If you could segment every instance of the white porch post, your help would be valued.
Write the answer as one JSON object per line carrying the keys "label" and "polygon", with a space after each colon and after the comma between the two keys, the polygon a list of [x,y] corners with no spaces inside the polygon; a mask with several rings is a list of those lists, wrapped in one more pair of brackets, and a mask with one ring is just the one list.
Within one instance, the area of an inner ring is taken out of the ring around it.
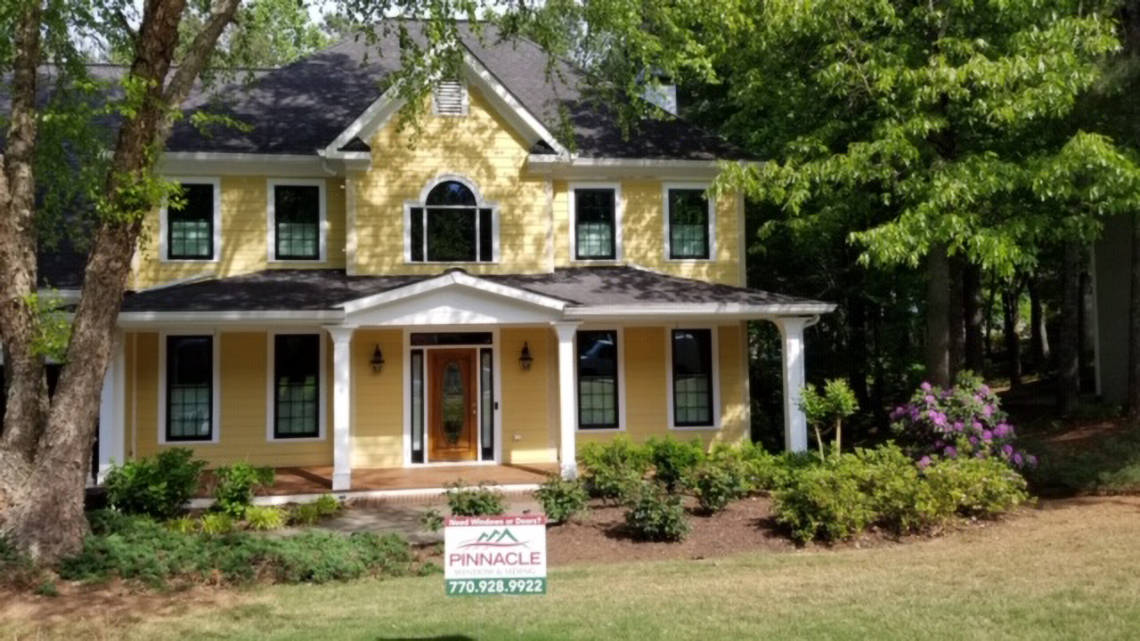
{"label": "white porch post", "polygon": [[572,479],[577,476],[576,448],[577,402],[575,368],[575,338],[579,323],[554,323],[553,326],[558,338],[558,383],[560,406],[560,449],[559,454],[561,471],[564,478]]}
{"label": "white porch post", "polygon": [[124,461],[124,441],[125,363],[124,338],[121,333],[116,333],[113,344],[111,361],[104,376],[101,396],[98,429],[98,458],[96,474],[97,483],[102,484],[114,461],[121,465]]}
{"label": "white porch post", "polygon": [[332,491],[343,491],[351,489],[351,461],[352,455],[351,440],[351,341],[355,327],[329,326],[325,327],[333,341],[333,427],[334,467],[332,483]]}
{"label": "white porch post", "polygon": [[797,452],[806,451],[808,446],[808,434],[806,417],[799,406],[802,389],[805,383],[804,346],[803,333],[810,319],[802,317],[780,317],[775,320],[782,337],[782,352],[784,395],[785,435],[785,446],[788,451]]}

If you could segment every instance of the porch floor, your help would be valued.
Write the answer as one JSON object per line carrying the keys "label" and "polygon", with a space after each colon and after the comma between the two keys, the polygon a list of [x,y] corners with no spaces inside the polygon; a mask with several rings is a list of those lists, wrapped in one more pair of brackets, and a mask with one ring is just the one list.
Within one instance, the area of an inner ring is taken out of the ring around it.
{"label": "porch floor", "polygon": [[[543,464],[507,465],[467,465],[406,468],[353,469],[351,492],[437,489],[459,480],[472,485],[484,482],[500,485],[538,484],[543,482],[547,474],[558,472],[559,466],[555,463]],[[261,490],[258,494],[272,496],[328,493],[332,491],[333,466],[277,468],[273,486]],[[217,480],[209,470],[204,472],[200,484],[199,497],[206,498],[211,497]]]}

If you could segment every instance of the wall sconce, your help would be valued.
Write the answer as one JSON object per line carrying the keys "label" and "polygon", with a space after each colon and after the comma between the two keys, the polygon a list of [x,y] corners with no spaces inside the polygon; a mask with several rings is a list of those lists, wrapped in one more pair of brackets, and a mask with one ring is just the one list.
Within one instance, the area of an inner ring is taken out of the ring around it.
{"label": "wall sconce", "polygon": [[385,361],[379,344],[377,344],[375,348],[373,356],[370,362],[374,372],[378,373],[382,371]]}
{"label": "wall sconce", "polygon": [[525,342],[521,352],[519,360],[522,371],[528,371],[530,370],[534,360],[530,352],[529,347],[527,342]]}

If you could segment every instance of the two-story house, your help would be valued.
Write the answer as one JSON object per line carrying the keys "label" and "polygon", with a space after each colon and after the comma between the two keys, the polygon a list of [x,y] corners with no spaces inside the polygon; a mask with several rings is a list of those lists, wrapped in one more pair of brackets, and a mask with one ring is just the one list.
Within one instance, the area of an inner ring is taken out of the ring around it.
{"label": "two-story house", "polygon": [[784,340],[788,446],[806,448],[807,430],[795,401],[803,381],[803,329],[832,305],[745,288],[743,200],[738,194],[707,192],[722,161],[751,161],[743,151],[674,117],[645,122],[626,139],[613,115],[584,99],[577,72],[567,65],[548,77],[546,54],[529,42],[495,43],[490,29],[485,42],[468,37],[462,76],[434,86],[417,128],[400,126],[401,101],[380,88],[400,58],[394,37],[373,45],[351,40],[185,106],[191,111],[209,101],[251,127],[206,136],[181,123],[168,143],[160,170],[185,188],[181,204],[156,210],[146,224],[119,324],[121,332],[106,380],[99,435],[99,466],[176,446],[189,447],[214,467],[240,460],[281,468],[279,491],[298,495],[322,491],[380,493],[439,485],[447,477],[533,484],[536,469],[575,474],[577,447],[620,434],[732,442],[747,438],[750,424],[747,321],[765,319],[779,324]]}

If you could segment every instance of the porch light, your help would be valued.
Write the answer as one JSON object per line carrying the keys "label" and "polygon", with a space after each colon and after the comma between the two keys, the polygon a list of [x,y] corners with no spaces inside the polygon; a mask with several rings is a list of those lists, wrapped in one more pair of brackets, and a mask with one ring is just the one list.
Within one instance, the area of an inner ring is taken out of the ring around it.
{"label": "porch light", "polygon": [[370,362],[375,373],[378,373],[382,371],[385,361],[379,344],[377,344],[375,348],[373,356]]}
{"label": "porch light", "polygon": [[519,361],[522,371],[529,371],[534,360],[530,352],[529,347],[527,342],[525,342],[521,352]]}

